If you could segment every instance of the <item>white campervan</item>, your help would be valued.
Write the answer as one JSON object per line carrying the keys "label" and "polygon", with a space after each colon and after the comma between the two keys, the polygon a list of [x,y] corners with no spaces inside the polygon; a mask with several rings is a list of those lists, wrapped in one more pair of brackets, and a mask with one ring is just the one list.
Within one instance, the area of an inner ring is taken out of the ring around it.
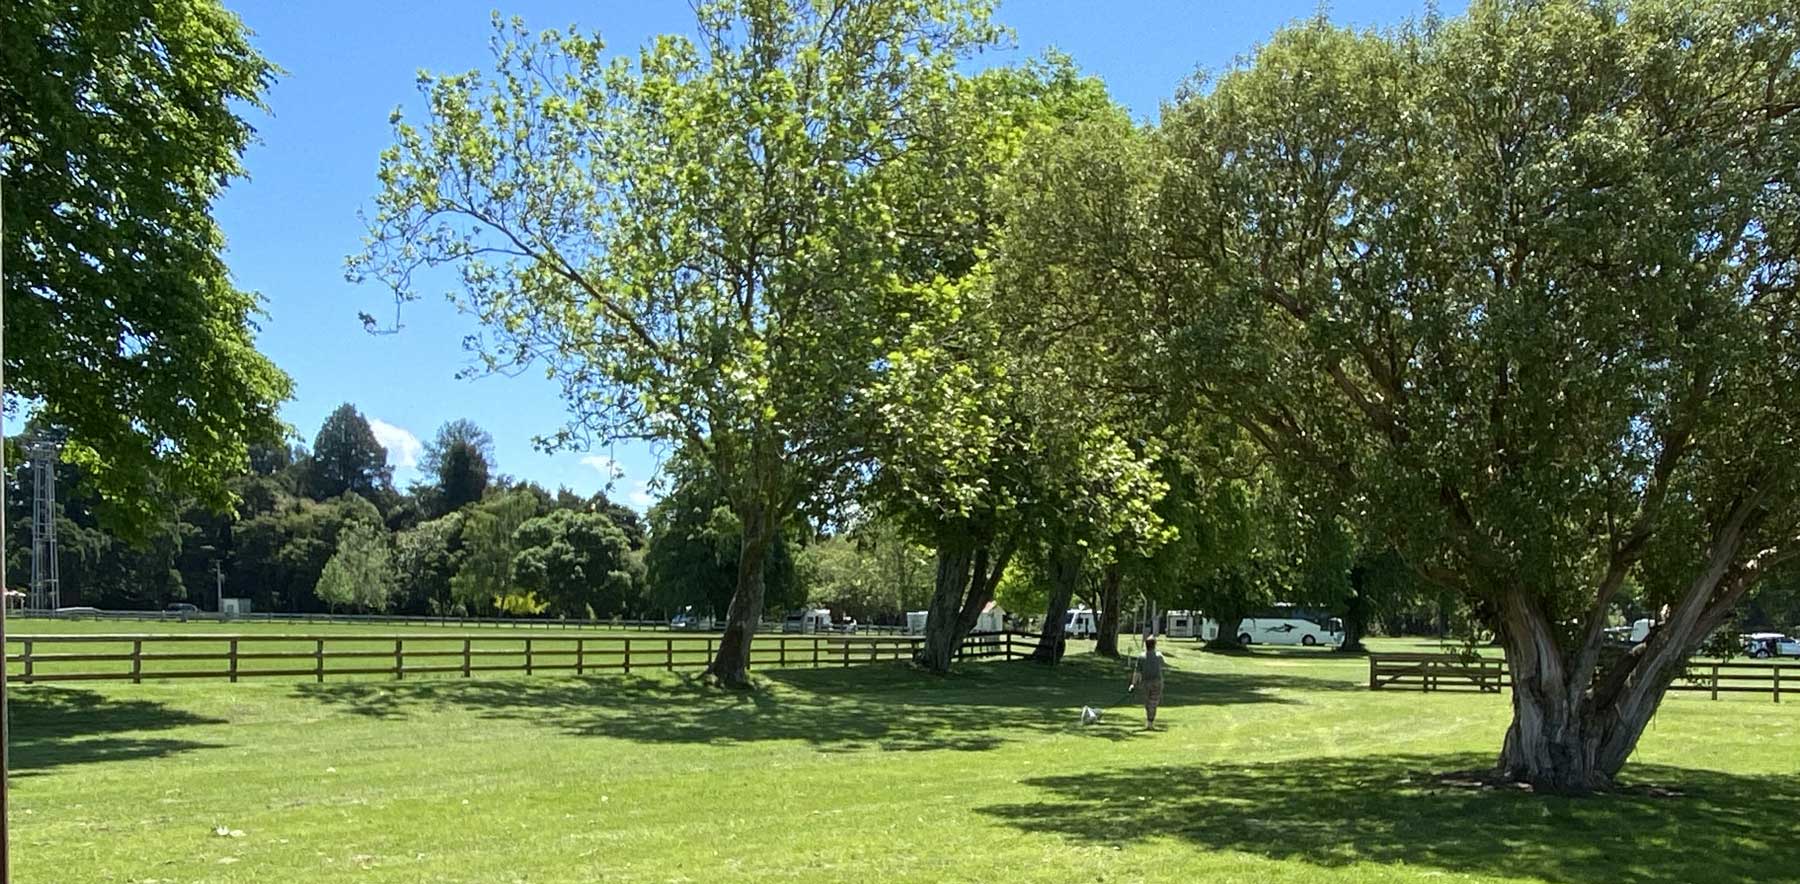
{"label": "white campervan", "polygon": [[1199,628],[1199,621],[1191,611],[1169,611],[1165,616],[1166,634],[1172,638],[1191,638],[1197,635]]}
{"label": "white campervan", "polygon": [[1064,632],[1067,637],[1076,638],[1096,638],[1099,632],[1094,611],[1086,608],[1068,609]]}
{"label": "white campervan", "polygon": [[829,609],[816,609],[791,612],[784,621],[782,632],[812,633],[831,631],[831,618]]}
{"label": "white campervan", "polygon": [[[1243,619],[1238,625],[1238,641],[1245,644],[1298,645],[1309,646],[1342,644],[1343,638],[1342,621],[1334,617],[1303,616],[1304,612],[1285,606],[1279,606],[1274,609],[1258,612],[1255,616]],[[1218,623],[1208,618],[1202,626],[1202,638],[1210,642],[1218,637]]]}

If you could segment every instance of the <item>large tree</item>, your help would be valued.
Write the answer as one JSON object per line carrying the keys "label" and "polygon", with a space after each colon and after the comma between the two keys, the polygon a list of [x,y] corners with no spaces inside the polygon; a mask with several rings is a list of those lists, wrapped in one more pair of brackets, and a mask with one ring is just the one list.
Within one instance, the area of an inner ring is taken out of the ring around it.
{"label": "large tree", "polygon": [[383,529],[379,526],[358,523],[347,526],[339,535],[337,549],[322,569],[314,591],[315,596],[334,611],[341,607],[351,607],[369,612],[380,613],[389,607],[395,588],[395,576],[391,544]]}
{"label": "large tree", "polygon": [[898,185],[900,159],[956,134],[933,124],[958,64],[997,37],[986,0],[916,0],[826,4],[802,0],[709,0],[696,6],[698,38],[661,36],[634,55],[605,59],[599,39],[575,32],[530,36],[518,25],[497,27],[495,73],[424,78],[430,121],[423,129],[397,122],[395,146],[384,154],[370,246],[356,265],[411,298],[413,269],[436,264],[457,264],[463,285],[455,300],[489,326],[484,357],[494,369],[542,362],[563,386],[573,419],[549,444],[645,436],[679,443],[710,463],[742,528],[742,548],[728,627],[709,672],[727,684],[746,685],[751,637],[763,608],[763,567],[780,527],[801,508],[855,475],[856,445],[843,431],[855,422],[858,394],[878,365],[905,301],[888,296],[910,238],[942,236],[930,202]]}
{"label": "large tree", "polygon": [[[1188,90],[1165,116],[1169,165],[1166,309],[1145,314],[1139,348],[1172,355],[1165,366],[1204,404],[1234,418],[1296,482],[1321,482],[1353,502],[1430,578],[1493,613],[1515,688],[1498,773],[1547,791],[1580,792],[1609,787],[1688,656],[1773,566],[1800,553],[1800,296],[1800,23],[1791,4],[1774,0],[1479,0],[1464,17],[1390,35],[1353,34],[1316,21],[1286,30],[1208,90]],[[1632,579],[1668,614],[1648,641],[1614,660],[1602,653],[1610,606]]]}
{"label": "large tree", "polygon": [[252,47],[243,24],[214,0],[139,1],[74,4],[49,0],[9,2],[0,34],[0,123],[5,303],[5,374],[9,400],[26,403],[43,423],[69,431],[65,458],[79,466],[112,524],[141,538],[168,503],[194,499],[221,510],[232,502],[226,480],[244,468],[249,445],[282,438],[276,406],[290,395],[290,380],[254,348],[252,320],[258,299],[233,285],[220,254],[224,241],[209,212],[221,188],[243,172],[239,158],[255,133],[239,113],[260,106],[275,69]]}
{"label": "large tree", "polygon": [[604,514],[560,509],[524,522],[514,534],[518,550],[512,564],[517,584],[546,603],[551,613],[565,616],[606,618],[637,612],[643,583],[641,562],[633,556],[626,535]]}
{"label": "large tree", "polygon": [[425,499],[425,508],[432,516],[440,516],[481,500],[487,489],[494,464],[492,436],[469,419],[457,419],[443,424],[431,440],[424,445],[420,461],[420,471],[431,480],[435,480],[435,487],[415,487],[414,493]]}
{"label": "large tree", "polygon": [[344,403],[332,412],[322,424],[316,436],[310,458],[306,463],[305,482],[309,494],[316,500],[325,500],[347,493],[355,493],[374,501],[378,492],[388,489],[391,484],[391,469],[387,462],[387,453],[376,437],[370,424],[352,404]]}

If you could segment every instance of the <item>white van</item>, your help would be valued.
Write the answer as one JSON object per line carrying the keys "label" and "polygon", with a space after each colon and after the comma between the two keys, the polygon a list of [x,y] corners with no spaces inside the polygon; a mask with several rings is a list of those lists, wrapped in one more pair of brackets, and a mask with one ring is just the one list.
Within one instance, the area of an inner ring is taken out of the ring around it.
{"label": "white van", "polygon": [[1067,637],[1076,638],[1097,638],[1099,632],[1094,611],[1084,608],[1068,609],[1064,632]]}
{"label": "white van", "polygon": [[[1326,618],[1323,623],[1293,615],[1289,612],[1272,612],[1275,616],[1260,615],[1243,619],[1238,625],[1238,640],[1245,644],[1297,645],[1310,646],[1325,645],[1334,646],[1343,642],[1343,627],[1339,618]],[[1218,637],[1218,623],[1208,618],[1202,626],[1202,639],[1212,641]]]}

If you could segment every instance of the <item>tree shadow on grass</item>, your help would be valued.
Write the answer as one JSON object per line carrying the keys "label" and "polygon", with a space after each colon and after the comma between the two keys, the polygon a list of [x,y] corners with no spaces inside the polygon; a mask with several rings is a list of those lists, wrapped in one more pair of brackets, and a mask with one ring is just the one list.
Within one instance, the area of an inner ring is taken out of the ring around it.
{"label": "tree shadow on grass", "polygon": [[13,692],[9,698],[11,766],[16,775],[27,775],[67,765],[152,758],[216,746],[196,741],[145,736],[145,732],[224,722],[148,700],[119,698],[81,689],[34,686]]}
{"label": "tree shadow on grass", "polygon": [[[829,751],[987,750],[1027,736],[1064,732],[1090,738],[1117,740],[1136,738],[1138,732],[1113,721],[1084,729],[1077,723],[1080,706],[1106,704],[1120,698],[1126,681],[1120,663],[1078,659],[1053,668],[1024,662],[965,665],[949,676],[932,676],[901,665],[864,665],[846,669],[762,670],[756,692],[734,692],[705,687],[692,678],[608,676],[580,679],[446,680],[375,684],[356,682],[298,685],[297,695],[356,714],[380,718],[402,718],[439,709],[472,710],[485,717],[530,721],[568,733],[652,743],[734,743],[797,739]],[[1170,673],[1164,707],[1295,702],[1282,694],[1291,690],[1346,690],[1342,683],[1297,677]]]}
{"label": "tree shadow on grass", "polygon": [[[1490,766],[1492,756],[1443,755],[1303,759],[1255,764],[1181,765],[1025,780],[1045,794],[1039,802],[983,807],[980,812],[1024,830],[1114,846],[1172,837],[1206,850],[1229,850],[1330,868],[1362,863],[1435,867],[1448,872],[1571,882],[1687,882],[1776,880],[1795,873],[1790,859],[1800,836],[1800,777],[1743,775],[1643,764],[1630,765],[1622,776],[1624,793],[1575,800],[1447,783],[1433,773]],[[1658,794],[1632,785],[1652,784],[1677,794]]]}

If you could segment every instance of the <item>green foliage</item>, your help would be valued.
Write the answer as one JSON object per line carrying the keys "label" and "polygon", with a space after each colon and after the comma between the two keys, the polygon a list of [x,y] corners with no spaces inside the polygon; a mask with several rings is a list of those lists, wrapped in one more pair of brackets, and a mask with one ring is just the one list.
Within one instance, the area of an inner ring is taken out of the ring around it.
{"label": "green foliage", "polygon": [[305,478],[306,492],[316,500],[325,500],[350,492],[374,500],[378,492],[390,488],[391,470],[387,463],[387,453],[376,438],[369,423],[353,405],[345,402],[332,412],[323,423],[315,439]]}
{"label": "green foliage", "polygon": [[214,0],[88,4],[24,0],[8,4],[0,47],[0,176],[4,178],[5,371],[9,401],[28,404],[37,420],[70,432],[66,459],[82,468],[106,524],[141,540],[173,502],[193,500],[217,510],[230,507],[229,478],[245,467],[249,445],[279,442],[284,432],[276,409],[291,393],[291,381],[254,348],[251,319],[259,310],[256,296],[233,287],[220,253],[224,241],[209,211],[222,187],[243,172],[240,156],[254,134],[238,111],[261,106],[275,69],[249,45],[244,25]]}
{"label": "green foliage", "polygon": [[453,610],[455,600],[451,582],[463,563],[462,533],[464,516],[460,513],[452,513],[397,533],[394,538],[394,563],[397,579],[397,598],[402,609],[445,616]]}
{"label": "green foliage", "polygon": [[824,607],[856,617],[861,622],[896,622],[907,611],[924,609],[934,586],[935,564],[932,551],[906,539],[893,524],[877,521],[858,527],[853,533],[820,539],[801,548],[795,557],[795,568],[809,607]]}
{"label": "green foliage", "polygon": [[435,480],[435,487],[418,489],[419,496],[426,498],[426,511],[436,516],[450,513],[482,499],[488,487],[490,472],[493,466],[493,442],[490,434],[468,419],[459,419],[442,424],[431,441],[426,443],[420,461],[420,471]]}
{"label": "green foliage", "polygon": [[[451,582],[451,597],[472,612],[487,611],[509,599],[515,611],[526,602],[515,597],[522,594],[514,568],[514,559],[518,552],[517,530],[538,513],[539,500],[528,491],[512,490],[502,492],[463,512],[462,538],[463,560]],[[540,604],[533,598],[531,605]]]}
{"label": "green foliage", "polygon": [[[743,542],[742,525],[724,501],[722,491],[704,472],[686,476],[678,463],[670,493],[649,510],[650,538],[645,553],[648,604],[657,611],[672,612],[692,605],[719,618],[725,614],[735,590]],[[805,589],[799,582],[787,539],[779,535],[771,545],[764,574],[766,608],[775,612],[797,606],[806,601]]]}
{"label": "green foliage", "polygon": [[[1710,547],[1728,556],[1731,575],[1705,617],[1719,616],[1772,558],[1800,554],[1800,469],[1774,452],[1794,439],[1800,339],[1793,334],[1796,180],[1800,143],[1789,120],[1800,91],[1794,52],[1800,37],[1791,16],[1766,3],[1483,3],[1438,29],[1376,37],[1316,23],[1286,30],[1209,92],[1188,94],[1167,120],[1173,236],[1194,253],[1171,329],[1171,364],[1210,404],[1240,419],[1298,478],[1355,494],[1367,519],[1440,579],[1481,597],[1526,591],[1554,624],[1581,619],[1633,572],[1658,601],[1684,599]],[[1756,516],[1727,531],[1746,504]]]}
{"label": "green foliage", "polygon": [[536,595],[552,613],[573,617],[592,612],[603,618],[636,612],[640,605],[640,594],[643,581],[642,564],[633,555],[626,536],[610,518],[601,514],[560,509],[525,522],[515,532],[514,543],[519,549],[513,560],[514,581],[523,589]]}
{"label": "green foliage", "polygon": [[314,591],[315,596],[333,609],[346,607],[367,612],[380,613],[388,608],[395,589],[395,575],[392,551],[385,533],[380,527],[359,523],[349,525],[339,534],[337,549],[322,570]]}

